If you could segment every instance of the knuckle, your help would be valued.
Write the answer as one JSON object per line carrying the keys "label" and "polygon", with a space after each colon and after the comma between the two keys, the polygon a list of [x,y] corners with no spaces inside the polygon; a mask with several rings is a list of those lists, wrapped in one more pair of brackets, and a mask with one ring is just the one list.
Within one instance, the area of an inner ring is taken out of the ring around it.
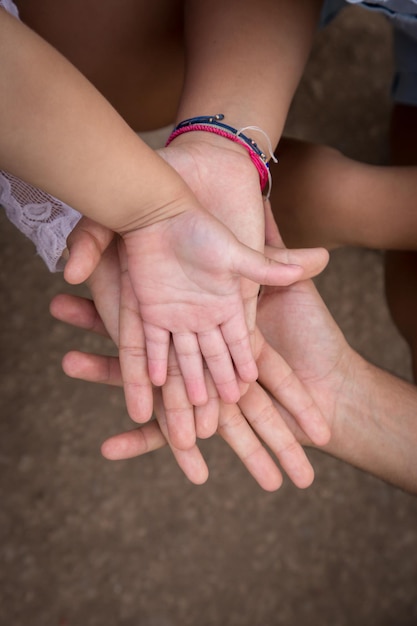
{"label": "knuckle", "polygon": [[291,455],[298,454],[302,448],[299,442],[292,435],[287,441],[278,446],[277,451],[277,457],[285,455],[286,456]]}
{"label": "knuckle", "polygon": [[243,417],[241,412],[237,405],[232,406],[234,407],[230,407],[226,415],[224,411],[221,411],[220,415],[219,424],[219,430],[218,428],[220,434],[224,433],[225,434],[232,432],[241,427],[243,422]]}
{"label": "knuckle", "polygon": [[146,349],[141,346],[133,346],[119,345],[119,353],[121,358],[129,358],[141,359],[146,358]]}
{"label": "knuckle", "polygon": [[282,374],[278,381],[274,383],[271,390],[273,394],[277,397],[284,392],[291,388],[294,384],[299,381],[293,370],[289,369],[289,370]]}
{"label": "knuckle", "polygon": [[263,429],[270,426],[276,424],[277,418],[280,419],[280,417],[277,411],[272,404],[268,404],[263,406],[251,420],[252,425],[256,428]]}

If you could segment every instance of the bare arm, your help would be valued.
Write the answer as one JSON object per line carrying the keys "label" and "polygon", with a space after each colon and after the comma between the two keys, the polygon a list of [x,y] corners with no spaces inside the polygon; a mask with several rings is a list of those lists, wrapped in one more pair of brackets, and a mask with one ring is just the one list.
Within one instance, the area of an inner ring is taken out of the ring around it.
{"label": "bare arm", "polygon": [[356,355],[355,360],[356,367],[353,380],[347,383],[339,405],[338,418],[334,425],[330,443],[324,448],[328,453],[407,491],[417,494],[417,460],[415,452],[417,448],[417,391],[416,387],[368,363]]}
{"label": "bare arm", "polygon": [[[63,57],[40,37],[4,10],[0,8],[0,88],[2,95],[0,102],[0,168],[7,170],[63,200],[84,214],[115,230],[123,230],[134,222],[141,227],[141,218],[150,213],[152,222],[180,212],[174,201],[180,197],[192,197],[180,177],[149,148],[142,142],[97,90]],[[160,215],[152,214],[156,188],[158,192]]]}
{"label": "bare arm", "polygon": [[[281,282],[281,267],[239,243],[229,230],[205,210],[187,185],[171,166],[142,142],[94,87],[63,57],[40,37],[2,9],[0,13],[0,89],[3,95],[0,105],[0,167],[60,198],[86,216],[123,235],[127,257],[122,268],[132,286],[137,312],[143,322],[143,333],[133,332],[130,324],[122,322],[120,337],[121,360],[127,388],[134,389],[146,358],[151,381],[157,385],[163,384],[166,376],[169,339],[171,334],[192,401],[202,405],[206,400],[202,356],[207,360],[214,354],[222,354],[222,361],[211,366],[219,388],[222,384],[225,398],[240,396],[234,368],[245,382],[256,378],[256,366],[252,355],[240,288],[239,274],[260,283]],[[132,401],[131,415],[140,421],[150,417],[150,411],[137,409],[137,403]],[[299,268],[289,267],[292,281],[300,276]]]}
{"label": "bare arm", "polygon": [[[231,0],[225,3],[221,0],[214,0],[209,6],[197,0],[185,0],[185,27],[187,54],[186,79],[181,103],[178,113],[179,119],[205,114],[223,113],[233,126],[259,125],[269,135],[274,147],[279,140],[289,107],[309,54],[321,4],[321,0],[308,0],[301,2],[290,0]],[[259,135],[259,143],[264,149],[263,140]]]}
{"label": "bare arm", "polygon": [[417,165],[377,166],[353,160],[330,146],[315,144],[283,137],[278,150],[279,165],[273,169],[274,186],[272,196],[272,202],[281,233],[289,247],[322,245],[329,249],[346,245],[388,249],[417,249],[417,214],[415,208],[415,200],[417,192]]}

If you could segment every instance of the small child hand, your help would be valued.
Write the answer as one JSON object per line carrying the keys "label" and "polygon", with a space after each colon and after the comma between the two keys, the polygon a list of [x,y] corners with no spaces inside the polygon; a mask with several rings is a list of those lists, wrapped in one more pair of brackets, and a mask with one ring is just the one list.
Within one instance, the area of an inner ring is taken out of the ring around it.
{"label": "small child hand", "polygon": [[240,278],[245,277],[259,284],[284,286],[303,278],[303,267],[288,263],[288,253],[282,250],[282,262],[274,261],[240,243],[226,227],[204,210],[192,209],[163,221],[123,234],[126,256],[121,272],[128,272],[132,288],[138,301],[138,312],[143,322],[144,337],[150,380],[157,386],[163,385],[166,379],[169,343],[171,334],[190,402],[196,406],[206,404],[208,396],[204,379],[203,358],[212,376],[221,399],[227,403],[236,402],[240,397],[238,379],[249,383],[257,378],[257,370],[251,348],[241,295]]}

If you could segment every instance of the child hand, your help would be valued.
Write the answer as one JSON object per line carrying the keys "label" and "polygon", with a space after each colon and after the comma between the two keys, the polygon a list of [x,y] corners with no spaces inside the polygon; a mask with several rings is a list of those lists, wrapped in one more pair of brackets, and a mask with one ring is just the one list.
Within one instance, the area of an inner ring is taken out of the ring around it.
{"label": "child hand", "polygon": [[[121,257],[121,271],[128,274],[132,289],[138,301],[138,312],[143,322],[144,338],[149,375],[153,385],[162,386],[166,379],[169,343],[171,334],[190,401],[195,405],[204,405],[208,399],[203,370],[203,357],[207,364],[221,399],[227,403],[233,403],[241,397],[237,378],[249,383],[257,378],[257,369],[252,353],[240,288],[240,278],[245,277],[257,283],[269,285],[287,285],[302,278],[304,274],[303,268],[288,261],[288,251],[281,251],[280,261],[272,260],[238,242],[231,232],[217,220],[201,209],[190,209],[172,218],[123,234],[126,255]],[[128,343],[124,342],[121,356],[122,370],[125,355],[133,356],[142,372],[144,352],[135,354]],[[296,252],[292,258],[297,259]]]}
{"label": "child hand", "polygon": [[[123,375],[128,412],[135,421],[147,421],[152,413],[152,389],[147,372],[140,318],[138,314],[137,301],[133,294],[127,273],[123,273],[121,282],[119,261],[114,240],[101,258],[100,252],[107,243],[109,238],[98,226],[87,221],[75,231],[69,244],[71,268],[77,268],[78,276],[83,270],[83,263],[90,267],[100,261],[89,282],[97,309],[105,323],[107,330],[117,345],[119,345],[119,313],[123,322],[120,324],[122,352],[130,343],[130,349],[125,349],[124,370]],[[208,437],[216,431],[218,416],[218,398],[211,378],[206,369],[204,374],[209,388],[210,401],[206,405],[197,407],[185,406],[182,400],[184,387],[174,350],[171,345],[169,361],[170,376],[162,391],[162,398],[166,405],[164,410],[167,426],[167,433],[172,445],[179,449],[189,449],[194,445],[196,437]],[[307,265],[303,277],[305,278],[318,272],[323,266],[323,255],[318,251],[290,251],[296,260]],[[79,254],[83,250],[77,245],[80,228],[85,251],[85,255]],[[251,288],[249,281],[245,282],[246,299]],[[72,310],[64,312],[64,318],[70,314]],[[73,259],[74,247],[78,253]],[[281,249],[277,254],[286,254]],[[138,338],[143,342],[138,345]],[[143,369],[138,371],[138,365]]]}

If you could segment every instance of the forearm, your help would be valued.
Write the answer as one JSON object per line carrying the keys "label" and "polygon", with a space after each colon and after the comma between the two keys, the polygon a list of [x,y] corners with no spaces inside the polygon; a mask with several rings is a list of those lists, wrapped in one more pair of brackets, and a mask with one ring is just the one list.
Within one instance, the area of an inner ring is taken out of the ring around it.
{"label": "forearm", "polygon": [[415,208],[415,200],[417,192],[417,166],[385,166],[373,165],[353,160],[331,147],[283,137],[277,151],[279,165],[272,168],[274,186],[271,199],[282,234],[287,245],[291,247],[303,245],[311,246],[320,245],[330,248],[346,245],[388,249],[416,249],[417,215]]}
{"label": "forearm", "polygon": [[345,386],[340,393],[336,419],[333,425],[331,442],[323,449],[328,453],[409,492],[417,494],[417,391],[416,387],[370,364],[358,356],[353,378],[346,378]]}
{"label": "forearm", "polygon": [[358,216],[356,220],[352,219],[352,233],[347,244],[391,250],[417,250],[417,216],[416,207],[417,185],[417,166],[375,166],[364,164],[360,164],[355,167],[359,174],[356,178],[356,192],[354,196],[354,177],[351,178],[352,186],[352,195],[356,201],[356,210],[352,211],[350,206],[351,216]]}
{"label": "forearm", "polygon": [[[0,9],[0,88],[2,95],[0,102],[0,168],[8,171],[58,197],[84,214],[115,230],[127,229],[138,217],[155,221],[179,210],[174,200],[181,196],[186,186],[171,168],[143,143],[95,88],[61,55],[23,24]],[[151,214],[157,188],[161,214]],[[164,186],[160,184],[163,176]]]}
{"label": "forearm", "polygon": [[[288,0],[232,0],[227,3],[215,0],[209,6],[196,0],[185,0],[186,14],[185,30],[187,51],[186,79],[182,98],[178,113],[178,120],[204,114],[224,113],[228,122],[237,128],[249,125],[259,125],[269,136],[274,147],[279,140],[293,95],[300,79],[310,50],[321,1],[309,0],[301,3]],[[257,137],[260,145],[266,149],[261,136]]]}

